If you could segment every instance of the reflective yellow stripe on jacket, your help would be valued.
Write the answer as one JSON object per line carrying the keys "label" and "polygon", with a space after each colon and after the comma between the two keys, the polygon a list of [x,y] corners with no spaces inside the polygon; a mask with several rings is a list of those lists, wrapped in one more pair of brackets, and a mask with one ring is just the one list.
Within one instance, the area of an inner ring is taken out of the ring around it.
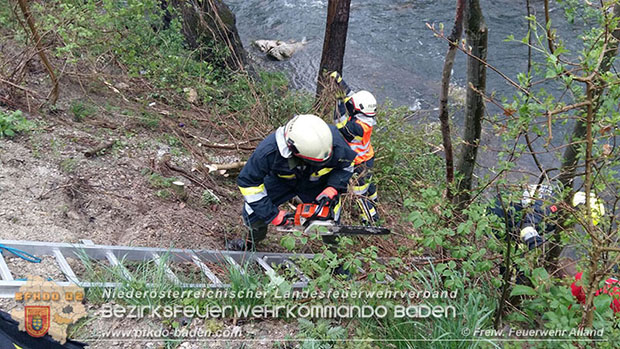
{"label": "reflective yellow stripe on jacket", "polygon": [[240,190],[244,198],[247,203],[252,203],[261,200],[262,198],[267,196],[267,193],[264,184],[261,184],[261,185],[253,187],[239,187]]}
{"label": "reflective yellow stripe on jacket", "polygon": [[312,173],[311,178],[310,176],[310,181],[315,181],[319,180],[319,178],[327,174],[333,170],[333,168],[324,168],[316,172]]}

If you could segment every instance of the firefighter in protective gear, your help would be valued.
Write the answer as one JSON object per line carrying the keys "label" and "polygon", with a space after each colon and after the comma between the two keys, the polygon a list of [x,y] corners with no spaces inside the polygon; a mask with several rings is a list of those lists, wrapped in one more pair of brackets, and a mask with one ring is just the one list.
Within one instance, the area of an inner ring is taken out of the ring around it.
{"label": "firefighter in protective gear", "polygon": [[362,220],[367,224],[378,221],[379,217],[376,206],[377,194],[376,184],[370,182],[372,177],[371,170],[374,164],[374,152],[371,142],[371,138],[373,127],[376,123],[376,99],[369,91],[363,91],[353,92],[342,78],[338,72],[332,72],[328,74],[338,84],[337,103],[334,113],[334,122],[349,145],[357,154],[355,161],[355,169],[356,177],[354,181],[353,190],[358,197],[356,201],[361,211]]}
{"label": "firefighter in protective gear", "polygon": [[354,171],[353,161],[356,155],[350,148],[337,129],[329,125],[315,115],[297,115],[286,124],[265,138],[257,147],[240,173],[237,182],[245,201],[242,215],[245,224],[249,229],[249,239],[236,239],[227,243],[227,248],[234,250],[252,249],[256,243],[266,237],[268,224],[283,225],[292,224],[292,215],[283,210],[278,209],[279,205],[297,196],[305,203],[322,200],[335,200],[333,216],[337,221],[340,211],[339,194],[347,191],[347,185]]}
{"label": "firefighter in protective gear", "polygon": [[[530,185],[524,191],[521,201],[508,204],[505,211],[500,202],[499,198],[492,212],[501,218],[507,219],[508,226],[511,234],[516,237],[531,250],[543,244],[543,239],[541,236],[556,230],[555,218],[558,210],[557,199],[553,195],[551,187],[544,185]],[[605,212],[604,206],[602,200],[592,193],[590,203],[592,215],[592,224],[597,225]],[[585,192],[578,192],[573,195],[572,201],[572,205],[577,208],[585,204]]]}
{"label": "firefighter in protective gear", "polygon": [[[509,203],[504,203],[498,198],[495,205],[490,211],[502,219],[506,225],[507,231],[506,239],[513,239],[520,242],[530,250],[543,245],[545,235],[553,233],[558,227],[556,223],[562,207],[559,203],[560,199],[555,194],[550,185],[530,185],[524,189],[521,200]],[[592,209],[592,223],[596,225],[605,213],[603,201],[592,194],[590,202]],[[572,205],[579,210],[585,203],[585,194],[577,191],[572,198]],[[516,284],[524,284],[528,282],[523,270],[516,270]],[[565,246],[561,254],[570,253],[570,246]],[[500,267],[500,274],[505,273],[503,263]]]}

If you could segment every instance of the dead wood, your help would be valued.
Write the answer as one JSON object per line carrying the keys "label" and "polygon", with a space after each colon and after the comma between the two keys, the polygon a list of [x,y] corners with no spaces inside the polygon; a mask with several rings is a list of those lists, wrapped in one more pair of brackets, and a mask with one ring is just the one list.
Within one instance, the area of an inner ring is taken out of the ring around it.
{"label": "dead wood", "polygon": [[105,150],[112,147],[113,146],[117,143],[117,140],[112,140],[97,147],[87,151],[83,154],[87,157],[93,157],[104,150]]}

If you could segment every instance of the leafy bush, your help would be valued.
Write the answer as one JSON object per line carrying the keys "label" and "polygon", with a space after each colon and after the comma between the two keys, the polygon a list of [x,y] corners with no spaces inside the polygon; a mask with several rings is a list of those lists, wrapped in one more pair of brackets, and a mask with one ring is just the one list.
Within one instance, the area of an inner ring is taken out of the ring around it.
{"label": "leafy bush", "polygon": [[409,197],[415,197],[417,193],[415,189],[430,185],[436,187],[443,182],[444,164],[443,159],[437,154],[433,145],[441,144],[441,134],[431,126],[414,125],[409,117],[412,113],[405,108],[392,108],[390,102],[386,102],[383,107],[378,109],[377,120],[378,124],[373,132],[372,142],[376,155],[375,168],[373,172],[374,180],[380,184],[381,197],[388,193],[387,201],[396,197],[403,201]]}
{"label": "leafy bush", "polygon": [[298,322],[300,328],[300,332],[296,337],[301,340],[301,349],[329,349],[333,347],[334,341],[342,340],[346,338],[347,334],[346,330],[340,326],[333,326],[327,319],[319,319],[315,322],[299,317]]}
{"label": "leafy bush", "polygon": [[294,115],[312,113],[313,99],[309,93],[289,91],[288,80],[283,73],[266,72],[259,72],[259,80],[255,81],[244,75],[237,75],[232,78],[232,82],[219,92],[217,104],[222,113],[237,113],[238,120],[242,123],[250,125],[257,122],[261,128],[278,127]]}
{"label": "leafy bush", "polygon": [[30,121],[25,118],[20,110],[10,112],[6,112],[0,111],[0,138],[7,137],[14,137],[18,133],[31,131],[34,127],[34,123]]}
{"label": "leafy bush", "polygon": [[70,106],[70,110],[73,115],[75,122],[81,122],[86,118],[93,115],[96,111],[93,105],[79,101],[73,101]]}

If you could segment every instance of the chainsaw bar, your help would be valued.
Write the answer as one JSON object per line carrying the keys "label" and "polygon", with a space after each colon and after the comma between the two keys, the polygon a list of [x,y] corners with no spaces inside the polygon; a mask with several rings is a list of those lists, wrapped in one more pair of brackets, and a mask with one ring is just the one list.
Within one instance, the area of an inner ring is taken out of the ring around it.
{"label": "chainsaw bar", "polygon": [[392,232],[387,228],[382,227],[362,226],[354,226],[340,225],[336,225],[331,228],[333,235],[387,235]]}
{"label": "chainsaw bar", "polygon": [[317,233],[322,236],[339,236],[362,235],[387,235],[392,232],[387,228],[381,227],[361,226],[338,225],[333,223],[333,221],[312,221],[306,226],[301,226],[281,227],[277,229],[278,231],[291,232],[301,231],[305,233]]}

